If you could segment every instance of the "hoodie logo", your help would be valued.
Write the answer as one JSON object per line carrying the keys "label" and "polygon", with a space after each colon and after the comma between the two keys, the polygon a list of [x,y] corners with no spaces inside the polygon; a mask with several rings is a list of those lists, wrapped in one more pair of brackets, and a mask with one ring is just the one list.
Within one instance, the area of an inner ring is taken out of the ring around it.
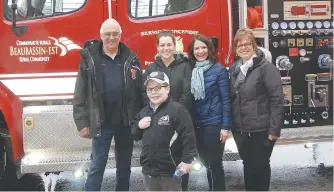
{"label": "hoodie logo", "polygon": [[169,115],[166,115],[162,117],[158,120],[158,125],[170,125],[169,120]]}

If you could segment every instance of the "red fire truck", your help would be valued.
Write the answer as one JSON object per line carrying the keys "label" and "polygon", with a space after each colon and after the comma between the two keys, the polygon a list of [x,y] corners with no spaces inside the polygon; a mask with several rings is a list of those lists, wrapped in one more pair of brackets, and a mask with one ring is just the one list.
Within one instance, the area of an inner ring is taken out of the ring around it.
{"label": "red fire truck", "polygon": [[[143,69],[152,62],[156,53],[155,40],[159,31],[165,29],[172,30],[177,40],[177,51],[186,53],[188,44],[195,34],[201,33],[212,38],[216,46],[219,59],[222,64],[229,66],[233,63],[234,54],[233,47],[233,36],[240,27],[251,27],[260,45],[272,53],[272,62],[281,73],[285,96],[285,128],[282,132],[281,144],[293,143],[297,141],[314,142],[315,138],[332,138],[333,112],[332,78],[333,30],[333,0],[312,1],[308,0],[299,1],[293,0],[216,0],[2,0],[0,4],[0,126],[0,173],[2,179],[16,171],[19,178],[24,173],[43,173],[84,170],[89,162],[90,140],[79,138],[72,116],[72,100],[75,80],[80,59],[79,53],[86,41],[100,38],[99,32],[101,24],[106,18],[115,18],[122,26],[122,41],[138,54]],[[237,151],[232,137],[227,142],[224,160],[238,160]],[[138,167],[139,142],[134,148],[133,165]],[[107,167],[114,167],[113,149],[111,149]]]}

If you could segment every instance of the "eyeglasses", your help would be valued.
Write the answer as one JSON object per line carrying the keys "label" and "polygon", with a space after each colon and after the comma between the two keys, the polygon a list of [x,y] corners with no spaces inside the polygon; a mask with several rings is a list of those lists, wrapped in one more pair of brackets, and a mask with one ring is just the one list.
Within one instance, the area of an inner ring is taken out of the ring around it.
{"label": "eyeglasses", "polygon": [[241,44],[237,45],[238,50],[239,49],[243,47],[249,47],[253,44],[250,42],[249,43]]}
{"label": "eyeglasses", "polygon": [[119,32],[105,32],[107,33],[102,33],[103,36],[110,38],[112,35],[114,38],[118,38],[120,35],[120,33]]}
{"label": "eyeglasses", "polygon": [[146,91],[148,93],[152,93],[154,89],[155,92],[159,92],[163,87],[168,87],[166,86],[156,86],[152,88],[147,88]]}

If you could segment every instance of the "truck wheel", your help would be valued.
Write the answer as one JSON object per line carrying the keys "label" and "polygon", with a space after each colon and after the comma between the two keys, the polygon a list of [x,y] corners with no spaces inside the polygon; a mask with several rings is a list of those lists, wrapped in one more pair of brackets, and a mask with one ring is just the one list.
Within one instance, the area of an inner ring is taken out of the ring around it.
{"label": "truck wheel", "polygon": [[17,188],[18,181],[19,181],[16,174],[16,168],[15,166],[6,153],[7,152],[2,152],[6,149],[3,148],[1,152],[2,160],[2,166],[6,166],[3,168],[5,168],[4,172],[1,174],[0,179],[0,189],[3,190],[11,190],[15,188],[15,185]]}
{"label": "truck wheel", "polygon": [[19,189],[18,187],[17,191],[45,191],[44,184],[42,177],[37,174],[34,174],[30,173],[22,176],[18,182],[19,182]]}
{"label": "truck wheel", "polygon": [[4,165],[4,170],[2,174],[0,174],[0,191],[44,191],[44,184],[42,179],[39,175],[35,174],[27,174],[23,175],[19,180],[17,177],[16,172],[17,168],[16,167],[12,161],[8,156],[4,147],[1,143],[3,143],[3,138],[0,138],[0,145],[1,146],[0,153],[1,155],[0,160],[1,166]]}

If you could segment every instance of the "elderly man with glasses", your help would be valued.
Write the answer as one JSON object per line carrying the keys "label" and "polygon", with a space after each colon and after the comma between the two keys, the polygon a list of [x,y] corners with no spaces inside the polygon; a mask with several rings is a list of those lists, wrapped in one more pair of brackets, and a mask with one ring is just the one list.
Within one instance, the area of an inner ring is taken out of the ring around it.
{"label": "elderly man with glasses", "polygon": [[122,31],[118,22],[113,19],[107,19],[102,25],[100,30],[101,40],[97,40],[89,41],[85,44],[85,48],[81,50],[81,61],[75,87],[73,103],[73,115],[80,137],[92,139],[92,147],[91,160],[87,179],[85,185],[85,191],[97,191],[101,190],[101,185],[108,157],[111,142],[113,137],[115,140],[116,178],[116,191],[123,190],[129,190],[129,182],[131,170],[131,162],[133,147],[133,141],[130,128],[130,123],[143,106],[142,103],[141,91],[142,85],[140,64],[137,55],[128,48],[127,46],[120,42]]}

